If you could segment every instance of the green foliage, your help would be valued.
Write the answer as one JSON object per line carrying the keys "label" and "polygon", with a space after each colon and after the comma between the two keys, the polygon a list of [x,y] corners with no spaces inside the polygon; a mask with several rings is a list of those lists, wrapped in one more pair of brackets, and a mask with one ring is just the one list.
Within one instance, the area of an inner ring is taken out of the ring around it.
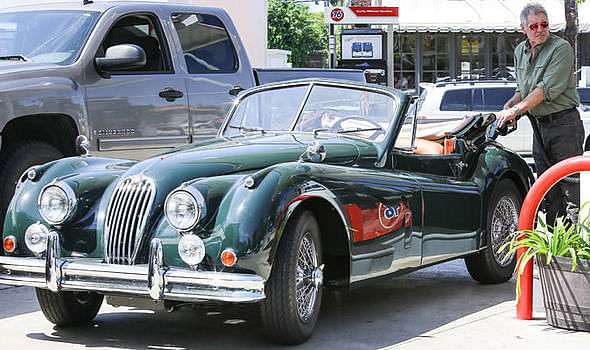
{"label": "green foliage", "polygon": [[[499,252],[508,249],[507,258],[519,249],[523,248],[527,250],[519,258],[517,264],[517,294],[520,295],[520,277],[527,263],[535,256],[546,259],[548,265],[554,256],[569,257],[572,259],[572,271],[576,269],[578,259],[590,259],[590,215],[575,225],[565,222],[563,218],[558,218],[553,226],[548,225],[538,216],[539,225],[536,229],[520,231],[516,232],[512,239],[500,247]],[[582,208],[586,207],[590,202],[586,202]]]}
{"label": "green foliage", "polygon": [[324,62],[327,56],[328,36],[328,29],[324,22],[322,13],[309,13],[307,6],[299,5],[292,0],[270,0],[268,6],[268,48],[283,49],[292,51],[290,60],[292,63],[293,67],[305,67],[307,66],[310,55],[319,55]]}

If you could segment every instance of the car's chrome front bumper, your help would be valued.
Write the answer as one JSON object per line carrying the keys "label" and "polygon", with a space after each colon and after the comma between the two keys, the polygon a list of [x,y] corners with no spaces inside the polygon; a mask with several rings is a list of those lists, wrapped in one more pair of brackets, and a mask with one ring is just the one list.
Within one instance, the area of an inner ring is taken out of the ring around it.
{"label": "car's chrome front bumper", "polygon": [[45,288],[54,291],[93,291],[104,294],[120,294],[151,297],[155,300],[204,301],[208,300],[234,302],[256,302],[265,299],[264,288],[265,280],[258,275],[215,272],[194,271],[164,267],[162,256],[162,245],[159,239],[152,239],[148,265],[112,265],[101,262],[78,259],[74,260],[61,259],[59,235],[51,232],[45,259],[0,256],[0,284],[23,285]]}

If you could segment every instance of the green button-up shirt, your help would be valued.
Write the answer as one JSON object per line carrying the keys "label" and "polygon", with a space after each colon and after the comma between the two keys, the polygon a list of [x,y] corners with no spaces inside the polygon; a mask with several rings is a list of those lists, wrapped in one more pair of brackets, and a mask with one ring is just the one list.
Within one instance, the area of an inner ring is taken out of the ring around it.
{"label": "green button-up shirt", "polygon": [[520,43],[515,50],[514,61],[516,69],[516,79],[522,99],[526,98],[534,89],[540,87],[544,92],[544,100],[529,111],[535,116],[542,116],[578,106],[580,102],[576,87],[574,72],[574,57],[572,48],[567,41],[551,33],[543,44],[536,45],[534,58],[531,62],[531,48],[528,40]]}

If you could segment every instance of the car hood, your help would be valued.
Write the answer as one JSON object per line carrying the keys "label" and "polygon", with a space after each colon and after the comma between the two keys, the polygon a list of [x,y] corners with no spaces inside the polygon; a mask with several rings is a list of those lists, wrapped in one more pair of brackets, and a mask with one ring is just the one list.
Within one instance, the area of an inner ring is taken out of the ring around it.
{"label": "car hood", "polygon": [[377,151],[372,143],[364,140],[348,137],[330,137],[316,136],[309,134],[283,134],[279,135],[248,137],[244,137],[229,139],[218,139],[208,142],[185,146],[157,156],[139,163],[130,168],[123,177],[131,176],[139,173],[152,179],[159,183],[173,182],[175,186],[185,181],[199,177],[207,177],[253,171],[279,163],[297,161],[311,143],[317,141],[323,144],[326,150],[326,157],[322,163],[348,166],[357,165],[366,166],[375,163],[377,159]]}
{"label": "car hood", "polygon": [[22,75],[23,76],[33,76],[31,77],[47,76],[51,70],[61,66],[53,64],[16,61],[4,60],[0,60],[0,75],[5,76],[9,76],[12,78],[18,78]]}

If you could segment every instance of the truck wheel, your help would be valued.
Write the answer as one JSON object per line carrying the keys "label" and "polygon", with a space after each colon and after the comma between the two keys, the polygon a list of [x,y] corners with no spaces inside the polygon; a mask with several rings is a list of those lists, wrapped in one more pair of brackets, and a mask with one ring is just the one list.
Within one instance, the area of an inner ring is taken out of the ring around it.
{"label": "truck wheel", "polygon": [[298,213],[288,223],[280,243],[270,277],[266,284],[267,295],[265,300],[262,304],[262,318],[265,329],[273,341],[282,344],[301,344],[311,336],[317,320],[321,303],[323,278],[322,252],[321,248],[319,227],[315,218],[311,212],[306,210]]}
{"label": "truck wheel", "polygon": [[61,292],[55,293],[45,289],[36,288],[36,293],[39,304],[44,315],[48,320],[58,326],[75,326],[87,324],[97,315],[103,300],[103,296],[99,294],[87,292]]}
{"label": "truck wheel", "polygon": [[518,226],[518,221],[522,200],[520,193],[515,184],[511,180],[504,179],[499,182],[495,189],[491,199],[487,217],[486,232],[486,240],[487,246],[481,251],[476,254],[466,257],[465,262],[468,270],[473,279],[482,283],[487,284],[505,282],[511,278],[516,265],[516,254],[507,255],[507,249],[502,252],[498,252],[499,248],[506,242],[511,239]]}
{"label": "truck wheel", "polygon": [[5,214],[11,199],[14,193],[15,187],[19,176],[31,166],[36,165],[40,165],[53,160],[64,157],[59,150],[47,143],[36,141],[27,141],[19,144],[6,150],[0,159],[0,228],[3,226]]}

